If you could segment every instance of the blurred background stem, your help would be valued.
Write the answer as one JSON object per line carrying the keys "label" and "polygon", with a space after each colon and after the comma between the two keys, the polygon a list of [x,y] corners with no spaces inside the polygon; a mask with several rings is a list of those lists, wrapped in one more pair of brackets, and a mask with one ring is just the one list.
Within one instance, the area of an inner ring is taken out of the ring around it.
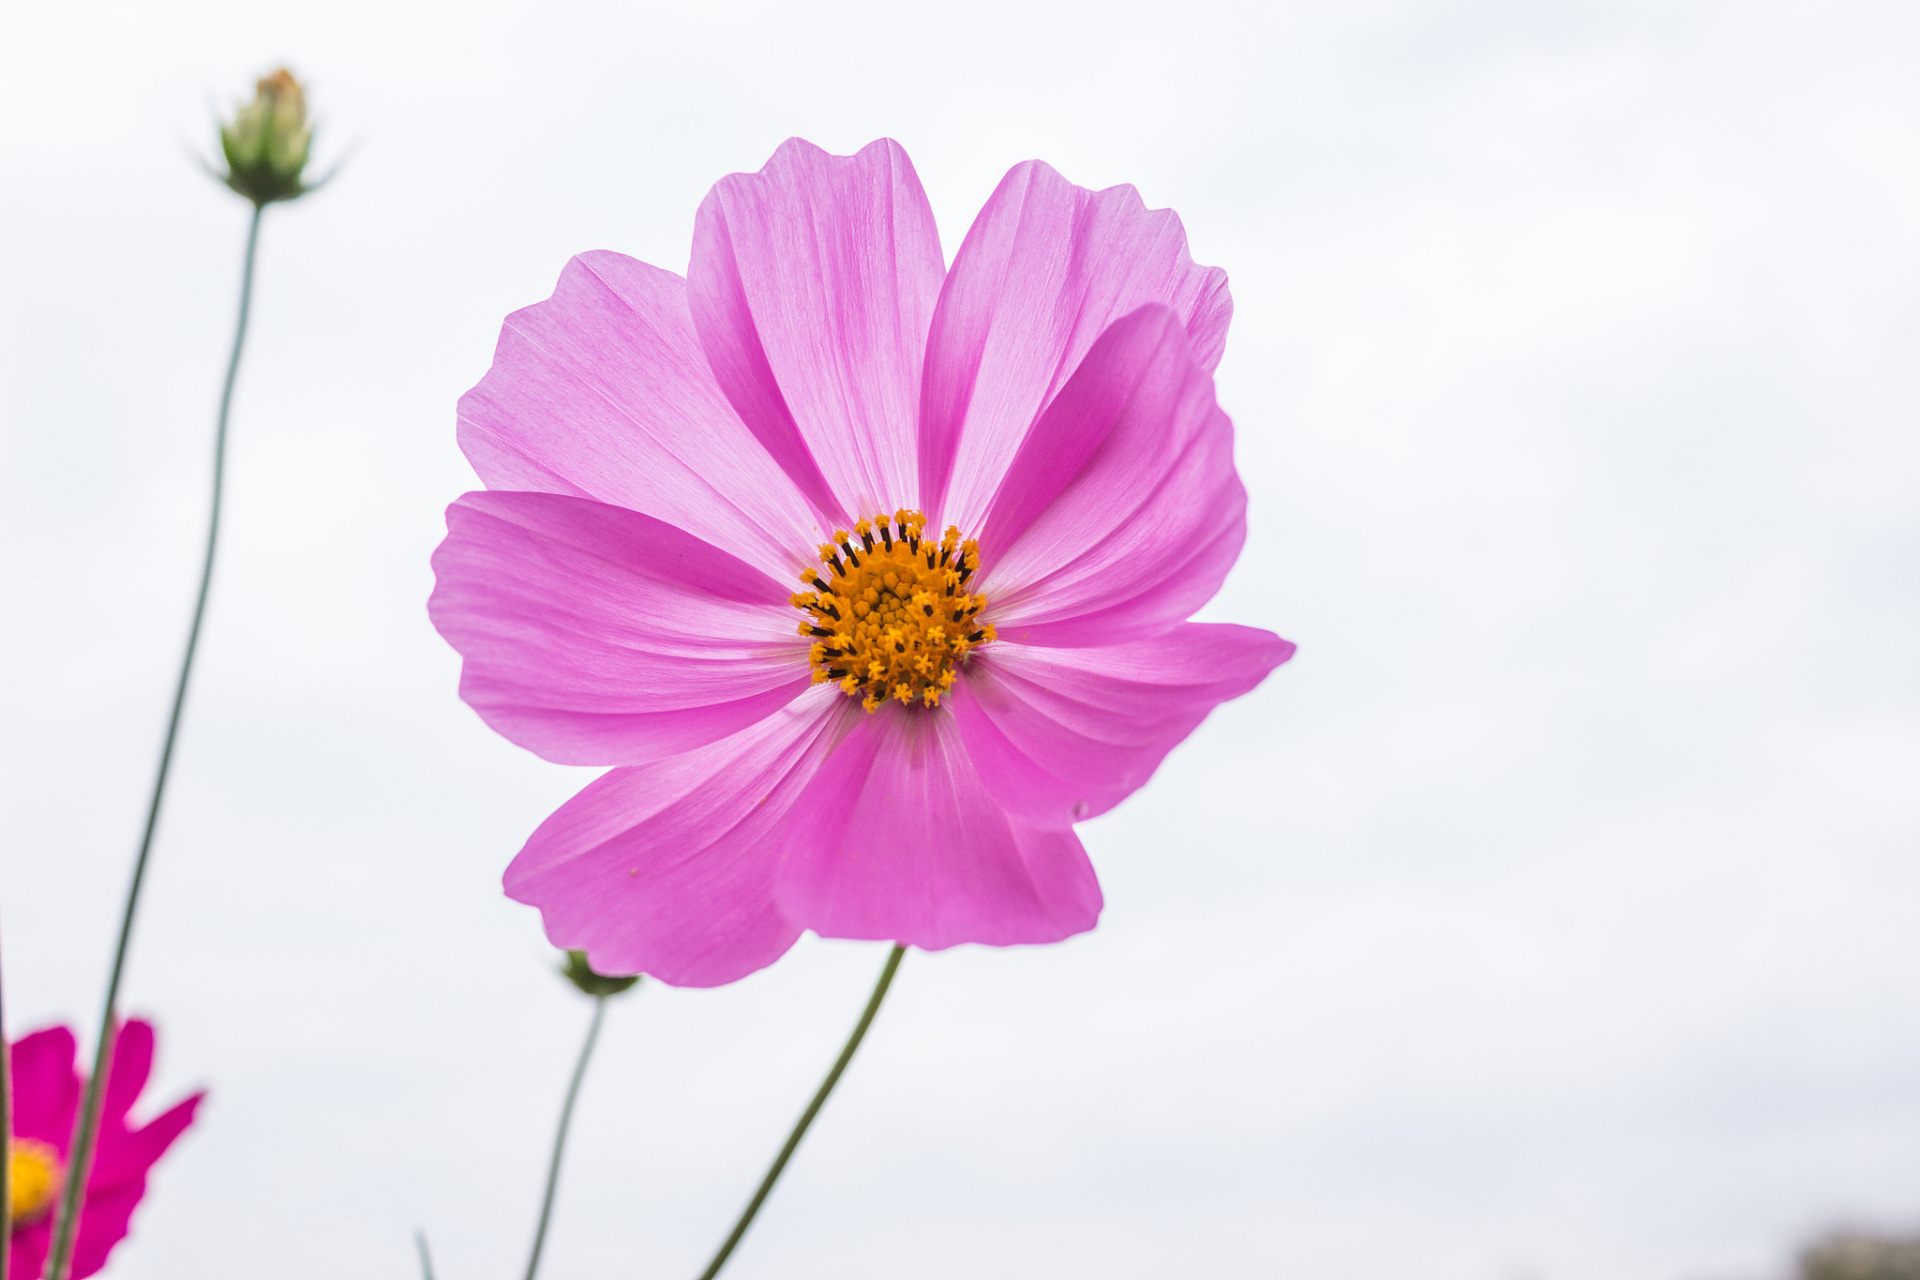
{"label": "blurred background stem", "polygon": [[11,1046],[5,1032],[4,1004],[0,1002],[0,1280],[7,1280],[11,1250],[12,1220],[11,1211],[12,1115]]}

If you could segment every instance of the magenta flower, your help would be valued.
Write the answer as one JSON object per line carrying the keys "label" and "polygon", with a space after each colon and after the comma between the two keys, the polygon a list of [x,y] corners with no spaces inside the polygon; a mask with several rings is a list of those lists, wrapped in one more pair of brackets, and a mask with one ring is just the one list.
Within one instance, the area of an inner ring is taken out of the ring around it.
{"label": "magenta flower", "polygon": [[615,766],[541,824],[505,874],[508,895],[539,908],[554,944],[587,951],[594,969],[701,987],[732,981],[779,958],[803,931],[924,947],[1054,942],[1094,926],[1102,893],[1072,826],[1130,795],[1215,705],[1254,688],[1294,647],[1264,630],[1185,621],[1219,589],[1243,542],[1245,498],[1212,382],[1231,312],[1224,272],[1192,263],[1174,213],[1147,210],[1131,187],[1081,190],[1038,161],[1017,165],[997,187],[947,270],[929,206],[905,151],[889,140],[841,158],[791,139],[758,174],[725,177],[700,207],[687,279],[608,251],[575,257],[551,298],[507,318],[490,372],[459,404],[460,445],[488,488],[450,506],[430,615],[464,659],[461,695],[498,733],[554,762]]}
{"label": "magenta flower", "polygon": [[[32,1280],[42,1274],[65,1171],[65,1163],[83,1083],[75,1068],[75,1038],[66,1027],[54,1027],[21,1037],[10,1048],[14,1095],[9,1187],[14,1217],[8,1273],[17,1280]],[[132,1127],[127,1116],[149,1078],[154,1048],[154,1029],[145,1021],[131,1020],[122,1025],[116,1040],[95,1155],[80,1216],[70,1275],[81,1280],[102,1270],[112,1249],[128,1234],[131,1215],[145,1193],[147,1172],[191,1122],[203,1094],[195,1094],[143,1126]]]}

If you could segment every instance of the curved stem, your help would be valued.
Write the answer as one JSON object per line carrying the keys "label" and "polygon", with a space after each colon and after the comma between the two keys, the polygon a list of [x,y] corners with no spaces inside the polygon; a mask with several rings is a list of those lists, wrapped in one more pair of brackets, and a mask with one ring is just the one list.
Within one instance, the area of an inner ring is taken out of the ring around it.
{"label": "curved stem", "polygon": [[903,945],[895,944],[866,1007],[841,1053],[780,1151],[734,1228],[699,1279],[713,1280],[719,1273],[751,1224],[817,1114],[834,1088],[866,1034],[888,990],[906,949]]}
{"label": "curved stem", "polygon": [[553,1206],[564,1149],[573,1110],[602,1025],[607,997],[596,995],[594,1013],[565,1097],[552,1152],[540,1215],[525,1275],[527,1280],[534,1280],[541,1256]]}
{"label": "curved stem", "polygon": [[157,825],[209,593],[220,523],[226,440],[232,398],[248,322],[256,248],[264,205],[255,205],[246,242],[237,321],[217,418],[210,517],[202,574],[143,833],[129,885],[102,1012],[95,1057],[72,1140],[66,1178],[47,1263],[44,1280],[67,1280],[117,1034],[117,1000],[142,885]]}

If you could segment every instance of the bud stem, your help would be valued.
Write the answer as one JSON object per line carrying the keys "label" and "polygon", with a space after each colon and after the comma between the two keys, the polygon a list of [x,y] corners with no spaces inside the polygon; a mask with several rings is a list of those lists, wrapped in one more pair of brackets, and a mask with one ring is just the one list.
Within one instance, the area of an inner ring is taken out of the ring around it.
{"label": "bud stem", "polygon": [[133,868],[103,1006],[95,1058],[72,1139],[65,1182],[45,1272],[45,1280],[67,1280],[118,1030],[117,1001],[139,898],[161,808],[210,587],[219,532],[229,414],[248,322],[258,235],[265,205],[255,204],[246,243],[236,328],[217,418],[209,528],[202,574],[140,847]]}
{"label": "bud stem", "polygon": [[906,950],[903,945],[895,944],[869,1000],[847,1043],[777,1156],[734,1228],[699,1279],[714,1280],[748,1229],[805,1134],[862,1042],[888,990]]}
{"label": "bud stem", "polygon": [[584,1076],[601,1028],[608,996],[594,996],[594,1013],[565,1097],[552,1152],[540,1214],[526,1272],[526,1280],[534,1280],[540,1260],[554,1202],[564,1149],[571,1118]]}

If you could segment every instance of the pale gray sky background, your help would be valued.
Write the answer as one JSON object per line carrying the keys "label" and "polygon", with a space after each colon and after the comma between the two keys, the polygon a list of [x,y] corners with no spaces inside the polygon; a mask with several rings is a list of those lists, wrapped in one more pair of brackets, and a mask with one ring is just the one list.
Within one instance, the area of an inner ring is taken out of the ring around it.
{"label": "pale gray sky background", "polygon": [[[1084,830],[1110,904],[1098,932],[1054,949],[911,955],[870,1042],[728,1274],[736,1279],[1267,1276],[1320,1280],[1775,1280],[1797,1240],[1832,1221],[1920,1222],[1920,9],[1905,3],[1502,2],[1227,4],[35,4],[0,4],[0,904],[10,1029],[93,1017],[196,573],[213,405],[230,322],[246,210],[188,160],[253,76],[284,59],[310,81],[325,157],[355,148],[333,187],[267,218],[252,346],[237,400],[228,541],[128,992],[163,1028],[156,1105],[204,1082],[204,1119],[166,1162],[111,1274],[126,1279],[413,1277],[412,1229],[429,1230],[444,1280],[519,1274],[554,1114],[589,1007],[553,976],[535,914],[500,897],[498,874],[531,827],[591,774],[544,764],[491,735],[455,697],[456,663],[423,611],[444,503],[474,483],[453,442],[453,402],[486,368],[501,317],[547,294],[570,253],[610,247],[680,271],[706,187],[797,133],[841,153],[888,134],[911,151],[952,249],[1003,170],[1036,155],[1086,186],[1127,182],[1184,217],[1197,259],[1229,270],[1238,312],[1219,383],[1252,497],[1251,541],[1213,614],[1273,628],[1302,645],[1298,660],[1204,726],[1139,797]],[[546,1274],[549,1280],[692,1276],[720,1237],[854,1018],[885,948],[808,940],[774,969],[721,992],[644,991],[616,1008],[584,1097]]]}

